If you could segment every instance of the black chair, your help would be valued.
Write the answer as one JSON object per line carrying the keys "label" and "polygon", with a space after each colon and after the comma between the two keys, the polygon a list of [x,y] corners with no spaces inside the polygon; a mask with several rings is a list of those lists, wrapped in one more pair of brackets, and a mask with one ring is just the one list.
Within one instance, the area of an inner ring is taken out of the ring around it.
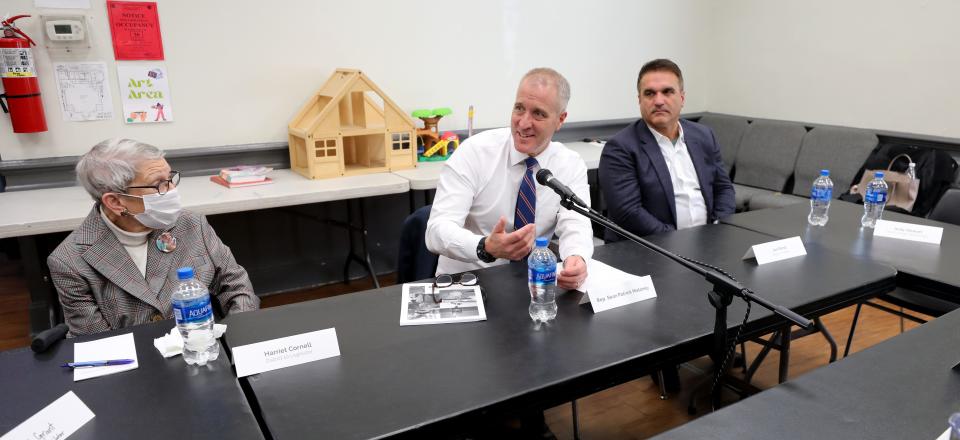
{"label": "black chair", "polygon": [[[904,329],[904,319],[921,324],[926,323],[924,319],[906,312],[907,310],[936,318],[959,308],[960,304],[931,296],[905,288],[898,288],[877,298],[897,306],[899,310],[895,309],[870,301],[865,301],[857,305],[844,353],[844,358],[848,355],[852,342],[862,305],[866,304],[874,308],[899,316],[902,333]],[[960,225],[960,188],[949,188],[941,197],[928,216],[929,219],[953,224]]]}
{"label": "black chair", "polygon": [[425,235],[432,205],[426,205],[416,210],[404,220],[401,230],[397,266],[398,273],[397,278],[398,283],[404,283],[434,277],[438,262],[438,256],[432,253],[426,248]]}
{"label": "black chair", "polygon": [[957,225],[960,225],[960,188],[948,188],[941,197],[928,216],[929,219]]}

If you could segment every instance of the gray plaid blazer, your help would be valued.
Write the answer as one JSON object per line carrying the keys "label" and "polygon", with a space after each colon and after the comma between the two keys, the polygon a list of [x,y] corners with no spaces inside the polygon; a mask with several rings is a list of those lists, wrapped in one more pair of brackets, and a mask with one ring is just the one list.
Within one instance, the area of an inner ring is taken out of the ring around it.
{"label": "gray plaid blazer", "polygon": [[164,230],[155,230],[149,234],[146,270],[146,277],[142,276],[127,252],[101,218],[99,206],[95,206],[83,223],[64,240],[47,259],[52,280],[57,290],[70,335],[88,334],[131,326],[172,317],[171,294],[177,283],[176,269],[185,266],[193,267],[197,279],[208,287],[212,296],[216,297],[226,314],[258,309],[260,301],[255,294],[245,269],[237,264],[229,248],[221,242],[205,217],[184,210],[175,225],[167,230],[177,239],[177,246],[172,253],[163,253],[156,248],[155,240]]}

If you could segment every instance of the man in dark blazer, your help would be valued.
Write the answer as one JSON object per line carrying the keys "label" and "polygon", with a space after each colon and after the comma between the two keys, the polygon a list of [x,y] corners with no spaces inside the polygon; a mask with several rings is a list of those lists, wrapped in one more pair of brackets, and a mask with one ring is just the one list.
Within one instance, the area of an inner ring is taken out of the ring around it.
{"label": "man in dark blazer", "polygon": [[[637,84],[642,118],[623,129],[605,144],[599,166],[599,179],[611,219],[624,228],[640,236],[712,223],[735,212],[734,186],[724,169],[718,144],[712,131],[704,125],[680,119],[680,113],[685,99],[682,74],[678,66],[670,60],[658,59],[649,62],[641,68]],[[608,230],[605,237],[610,242],[620,238]]]}

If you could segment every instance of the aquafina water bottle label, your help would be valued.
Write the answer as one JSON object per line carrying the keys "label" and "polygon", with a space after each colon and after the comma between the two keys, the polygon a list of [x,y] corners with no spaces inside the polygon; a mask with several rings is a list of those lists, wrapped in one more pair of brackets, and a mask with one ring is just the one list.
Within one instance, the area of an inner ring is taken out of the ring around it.
{"label": "aquafina water bottle label", "polygon": [[876,203],[874,204],[885,203],[887,200],[887,195],[886,191],[881,191],[870,189],[868,188],[865,199],[869,203]]}
{"label": "aquafina water bottle label", "polygon": [[528,272],[529,278],[529,283],[538,285],[551,284],[555,284],[556,280],[556,271],[555,266],[551,268],[529,268]]}
{"label": "aquafina water bottle label", "polygon": [[203,322],[211,318],[212,312],[212,307],[210,297],[207,295],[202,297],[190,300],[173,302],[173,308],[175,319],[178,324],[187,324]]}
{"label": "aquafina water bottle label", "polygon": [[824,201],[832,199],[832,188],[820,188],[814,187],[811,192],[811,199],[816,200],[822,200]]}

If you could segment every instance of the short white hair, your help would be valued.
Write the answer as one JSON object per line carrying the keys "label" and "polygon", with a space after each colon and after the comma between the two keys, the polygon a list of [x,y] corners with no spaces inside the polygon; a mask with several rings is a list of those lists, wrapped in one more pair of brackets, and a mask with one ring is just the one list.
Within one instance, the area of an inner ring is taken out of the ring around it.
{"label": "short white hair", "polygon": [[540,84],[546,85],[551,84],[556,87],[560,110],[561,113],[565,111],[571,95],[569,82],[560,73],[553,69],[545,67],[540,67],[529,70],[521,80],[521,84],[528,79],[533,80]]}
{"label": "short white hair", "polygon": [[165,153],[157,147],[131,139],[113,138],[98,143],[88,152],[82,156],[76,167],[77,180],[95,201],[99,201],[104,194],[113,192],[120,193],[124,192],[136,176],[137,169],[143,161],[161,159]]}

